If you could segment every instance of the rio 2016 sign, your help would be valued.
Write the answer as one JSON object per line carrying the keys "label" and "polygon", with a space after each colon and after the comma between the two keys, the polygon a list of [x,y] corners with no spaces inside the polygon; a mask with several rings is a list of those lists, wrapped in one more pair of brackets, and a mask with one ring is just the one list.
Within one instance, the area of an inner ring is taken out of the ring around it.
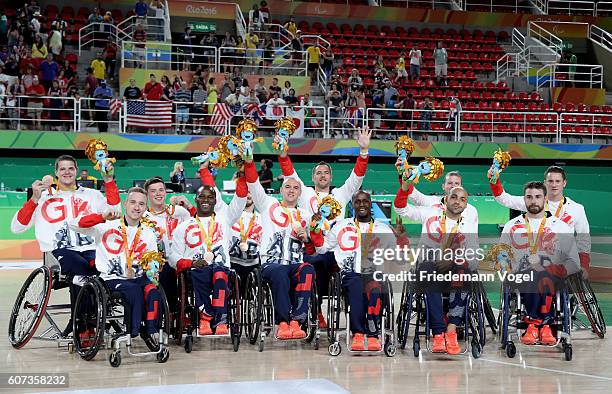
{"label": "rio 2016 sign", "polygon": [[200,17],[203,19],[228,19],[232,20],[235,19],[236,11],[236,5],[229,3],[209,3],[195,2],[191,3],[187,2],[171,1],[169,3],[170,14],[174,16],[191,17]]}

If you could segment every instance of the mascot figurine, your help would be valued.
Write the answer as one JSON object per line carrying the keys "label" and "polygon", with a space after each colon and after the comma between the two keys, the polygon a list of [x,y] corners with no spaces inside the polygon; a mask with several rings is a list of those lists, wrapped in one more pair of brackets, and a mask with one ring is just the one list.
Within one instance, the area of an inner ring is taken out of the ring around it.
{"label": "mascot figurine", "polygon": [[421,175],[427,180],[431,182],[435,181],[440,178],[444,171],[444,166],[443,162],[438,159],[431,157],[427,157],[426,159],[420,162],[418,166],[408,166],[403,173],[402,177],[403,181],[410,181],[415,184],[419,182]]}
{"label": "mascot figurine", "polygon": [[404,173],[409,167],[408,160],[414,151],[415,147],[413,140],[407,136],[401,136],[395,143],[396,154],[398,155],[398,159],[401,159],[401,164],[396,164],[396,167],[400,175]]}
{"label": "mascot figurine", "polygon": [[231,163],[234,167],[237,159],[239,159],[239,141],[233,136],[225,136],[220,139],[218,144],[218,148],[219,152],[223,154]]}
{"label": "mascot figurine", "polygon": [[493,268],[498,271],[503,272],[511,272],[512,268],[513,254],[511,246],[507,244],[497,244],[492,246],[487,255],[486,260],[492,263]]}
{"label": "mascot figurine", "polygon": [[115,163],[117,159],[109,157],[107,148],[107,144],[101,140],[95,139],[91,139],[88,143],[85,152],[86,156],[95,164],[94,169],[101,172],[102,175],[112,175],[112,172],[108,173],[107,168],[110,163]]}
{"label": "mascot figurine", "polygon": [[194,165],[200,165],[208,161],[213,167],[217,169],[226,168],[228,164],[228,158],[220,147],[215,148],[211,146],[208,151],[196,157],[192,157],[191,160]]}
{"label": "mascot figurine", "polygon": [[493,163],[488,173],[489,182],[492,184],[495,184],[499,178],[499,174],[506,168],[508,167],[511,157],[509,153],[500,149],[498,149],[494,154]]}
{"label": "mascot figurine", "polygon": [[272,144],[272,148],[279,153],[288,151],[288,141],[291,135],[295,132],[296,128],[296,124],[291,117],[286,117],[275,122],[275,127],[276,135],[274,140]]}
{"label": "mascot figurine", "polygon": [[312,223],[311,227],[314,231],[319,232],[320,230],[327,231],[331,228],[329,222],[337,218],[341,213],[342,208],[339,202],[334,199],[332,195],[328,195],[320,201],[318,208],[318,212],[321,216],[321,219],[316,223]]}
{"label": "mascot figurine", "polygon": [[146,275],[150,282],[154,284],[155,286],[159,286],[159,273],[162,269],[163,265],[165,264],[165,260],[161,252],[153,251],[148,251],[143,254],[139,262],[139,266],[143,271]]}
{"label": "mascot figurine", "polygon": [[242,157],[244,160],[253,159],[253,144],[256,142],[262,142],[264,138],[256,138],[257,130],[257,125],[254,120],[250,119],[245,119],[240,121],[236,129],[236,136],[238,140],[239,145],[243,147]]}

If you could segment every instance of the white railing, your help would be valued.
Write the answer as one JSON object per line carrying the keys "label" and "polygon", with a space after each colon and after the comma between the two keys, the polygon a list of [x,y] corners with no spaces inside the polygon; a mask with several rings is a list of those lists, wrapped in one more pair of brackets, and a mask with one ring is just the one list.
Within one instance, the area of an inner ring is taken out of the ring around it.
{"label": "white railing", "polygon": [[215,72],[219,72],[219,66],[218,61],[219,57],[218,48],[210,46],[184,45],[155,42],[147,42],[147,43],[128,41],[123,41],[121,48],[121,68],[129,67],[160,70],[190,70],[191,66],[205,65]]}
{"label": "white railing", "polygon": [[113,42],[119,48],[121,41],[132,38],[128,34],[119,27],[108,23],[97,23],[91,23],[79,29],[78,36],[79,55],[81,55],[82,50],[86,47],[98,43],[105,43],[109,41]]}
{"label": "white railing", "polygon": [[608,16],[612,15],[612,2],[597,2],[595,6],[595,15],[598,16]]}
{"label": "white railing", "polygon": [[559,126],[560,137],[572,137],[570,136],[590,137],[591,143],[594,142],[595,136],[612,136],[612,114],[572,112],[574,113],[561,113],[559,116],[560,119]]}
{"label": "white railing", "polygon": [[560,84],[591,88],[603,88],[603,65],[596,65],[563,63],[547,64],[536,71],[536,81],[538,92],[541,88],[548,87],[558,87]]}
{"label": "white railing", "polygon": [[410,134],[414,135],[417,133],[435,133],[451,135],[454,140],[456,136],[457,120],[450,119],[448,110],[433,109],[427,110],[422,108],[416,109],[374,108],[369,108],[366,112],[366,121],[370,129],[377,135],[393,136],[403,134],[406,130]]}
{"label": "white railing", "polygon": [[325,96],[327,96],[328,86],[328,79],[326,74],[320,64],[316,72],[316,83],[319,89],[324,95]]}
{"label": "white railing", "polygon": [[[276,109],[281,112],[274,112],[274,115],[262,122],[259,122],[258,131],[264,133],[263,136],[272,136],[275,128],[274,124],[277,120],[287,116],[297,117],[303,110],[304,122],[304,137],[309,138],[327,138],[325,133],[327,122],[327,115],[326,108],[322,106],[300,106],[276,105]],[[241,119],[253,117],[247,113],[248,105],[243,105],[239,111],[235,113],[230,122],[231,125],[236,125]],[[272,112],[273,108],[268,111]]]}
{"label": "white railing", "polygon": [[147,41],[159,41],[164,42],[171,37],[166,37],[166,17],[156,17],[148,16],[144,19],[134,15],[117,24],[117,28],[118,28],[125,32],[129,39],[132,39],[137,26],[139,23],[147,34]]}
{"label": "white railing", "polygon": [[[223,67],[230,67],[231,70],[235,67],[240,67],[243,72],[250,74],[257,74],[257,73],[286,75],[307,76],[307,51],[294,51],[286,49],[282,49],[274,50],[274,57],[264,57],[265,51],[258,49],[250,49],[231,47],[223,47],[218,53],[218,64]],[[227,54],[227,50],[234,52]]]}
{"label": "white railing", "polygon": [[521,50],[525,48],[525,36],[519,29],[515,28],[512,31],[512,37],[511,35],[512,42],[512,46],[515,47],[519,48]]}
{"label": "white railing", "polygon": [[496,12],[517,13],[521,12],[528,13],[532,13],[534,7],[530,5],[525,5],[524,1],[516,0],[513,3],[508,1],[504,1],[500,2],[492,0],[466,0],[465,5],[465,11],[481,11]]}
{"label": "white railing", "polygon": [[612,34],[606,31],[595,25],[589,25],[589,39],[593,42],[598,44],[608,50],[612,52]]}
{"label": "white railing", "polygon": [[[453,0],[405,0],[406,2],[405,8],[429,8],[433,9],[438,8],[446,8],[450,9],[452,6],[456,6],[457,2]],[[378,0],[380,6],[385,7],[398,7],[400,2],[398,1],[394,1],[390,2],[386,0]]]}
{"label": "white railing", "polygon": [[366,112],[365,108],[330,107],[327,107],[328,128],[324,138],[330,138],[343,139],[352,138],[356,129],[362,127],[366,122]]}
{"label": "white railing", "polygon": [[547,1],[549,0],[531,0],[531,2],[535,8],[539,11],[540,14],[547,14],[546,8],[547,6]]}
{"label": "white railing", "polygon": [[552,15],[595,15],[595,4],[593,1],[573,0],[549,0],[547,3],[547,14]]}
{"label": "white railing", "polygon": [[514,76],[518,76],[518,60],[519,53],[505,53],[501,58],[497,60],[496,73],[496,84],[507,79]]}
{"label": "white railing", "polygon": [[275,48],[279,49],[286,48],[290,47],[290,42],[292,38],[289,32],[287,32],[282,25],[269,23],[264,26],[264,29],[255,29],[253,33],[257,34],[259,38],[267,36],[271,38],[273,42]]}
{"label": "white railing", "polygon": [[78,103],[73,97],[43,96],[36,97],[30,96],[22,96],[4,95],[0,97],[0,123],[5,123],[7,129],[22,130],[42,130],[46,129],[53,130],[67,130],[72,131],[77,130],[77,125]]}
{"label": "white railing", "polygon": [[246,37],[247,31],[247,24],[245,20],[239,4],[235,3],[235,18],[236,24],[237,36],[241,37],[244,39]]}
{"label": "white railing", "polygon": [[489,135],[493,142],[497,136],[506,138],[514,136],[518,140],[521,135],[523,142],[529,142],[526,137],[542,136],[550,139],[550,142],[558,142],[558,114],[553,112],[511,112],[489,111],[464,111],[459,114],[457,137],[457,141],[461,141],[466,135]]}
{"label": "white railing", "polygon": [[122,130],[122,115],[121,110],[115,114],[113,114],[109,111],[111,99],[106,99],[100,100],[106,102],[109,108],[105,106],[97,107],[95,102],[99,100],[98,98],[93,98],[81,97],[78,101],[78,107],[77,116],[75,119],[77,126],[77,131],[118,132]]}
{"label": "white railing", "polygon": [[533,39],[537,40],[541,43],[546,47],[553,49],[556,53],[561,54],[563,49],[563,43],[562,39],[552,33],[535,22],[529,21],[528,24],[527,36]]}

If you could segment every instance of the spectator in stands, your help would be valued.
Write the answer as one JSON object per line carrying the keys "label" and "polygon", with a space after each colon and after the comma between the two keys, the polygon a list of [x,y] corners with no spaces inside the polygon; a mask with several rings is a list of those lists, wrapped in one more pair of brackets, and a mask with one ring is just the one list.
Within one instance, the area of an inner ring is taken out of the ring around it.
{"label": "spectator in stands", "polygon": [[63,126],[60,122],[61,109],[64,107],[64,100],[60,97],[62,97],[62,93],[57,80],[53,80],[51,86],[48,90],[47,95],[52,97],[49,101],[49,113],[50,129],[59,131],[63,129]]}
{"label": "spectator in stands", "polygon": [[225,71],[229,72],[231,68],[226,64],[232,64],[234,60],[234,56],[236,55],[235,49],[234,49],[237,45],[235,37],[228,32],[226,32],[224,37],[221,43],[221,64],[224,64],[220,71]]}
{"label": "spectator in stands", "polygon": [[567,57],[567,61],[569,65],[568,68],[568,81],[572,87],[576,87],[575,81],[575,77],[577,65],[577,59],[576,55],[572,52],[568,52]]}
{"label": "spectator in stands", "polygon": [[410,77],[412,81],[420,80],[420,69],[422,62],[422,52],[414,44],[409,54],[410,62]]}
{"label": "spectator in stands", "polygon": [[239,91],[240,95],[247,96],[248,96],[250,89],[248,81],[246,78],[244,78],[241,83]]}
{"label": "spectator in stands", "polygon": [[25,90],[23,85],[18,78],[15,78],[10,86],[9,85],[5,106],[6,104],[8,117],[10,120],[10,129],[17,129],[20,124],[21,123],[17,121],[20,116],[20,110],[22,106],[22,99],[17,97],[25,95]]}
{"label": "spectator in stands", "polygon": [[[264,39],[263,50],[263,57],[261,66],[265,69],[270,67],[273,63],[275,55],[275,51],[274,44],[270,36],[266,35]],[[264,69],[264,74],[266,71]]]}
{"label": "spectator in stands", "polygon": [[296,65],[303,59],[302,50],[303,52],[303,43],[301,35],[301,31],[297,30],[291,41],[291,45],[292,49],[291,57],[293,61],[293,64]]}
{"label": "spectator in stands", "polygon": [[177,104],[176,105],[176,116],[177,130],[178,134],[186,134],[187,132],[186,128],[189,120],[189,104],[192,100],[192,96],[191,91],[187,88],[187,84],[184,80],[181,83],[180,89],[177,90],[174,95],[174,100]]}
{"label": "spectator in stands", "polygon": [[148,5],[143,1],[145,0],[137,0],[139,1],[135,4],[134,11],[137,17],[144,18],[146,18],[148,14]]}
{"label": "spectator in stands", "polygon": [[282,97],[285,97],[289,95],[289,92],[292,87],[291,82],[288,80],[286,80],[284,84],[284,88],[282,90]]}
{"label": "spectator in stands", "polygon": [[343,90],[343,84],[341,76],[339,74],[337,69],[333,69],[331,77],[330,80],[330,86],[336,83],[336,87],[342,94]]}
{"label": "spectator in stands", "polygon": [[422,105],[420,113],[421,125],[421,130],[426,131],[431,130],[431,126],[430,122],[432,117],[433,105],[429,97],[425,97],[425,99]]}
{"label": "spectator in stands", "polygon": [[104,59],[107,76],[110,80],[114,80],[117,52],[117,48],[112,41],[108,41],[106,46],[104,50]]}
{"label": "spectator in stands", "polygon": [[28,114],[32,118],[33,124],[33,129],[38,130],[42,130],[41,117],[42,115],[43,101],[42,97],[46,94],[44,87],[40,84],[37,76],[34,76],[32,85],[26,90],[26,93],[29,97],[27,105],[29,109]]}
{"label": "spectator in stands", "polygon": [[58,31],[59,31],[62,39],[62,42],[64,42],[66,38],[66,34],[68,25],[67,22],[62,19],[62,14],[58,13],[55,20],[53,21],[51,26]]}
{"label": "spectator in stands", "polygon": [[63,48],[62,41],[62,37],[60,32],[54,27],[52,27],[48,40],[48,48],[53,55],[56,59],[61,53]]}
{"label": "spectator in stands", "polygon": [[11,76],[6,73],[4,68],[1,64],[0,66],[0,83],[3,83],[8,85],[12,80],[14,77]]}
{"label": "spectator in stands", "polygon": [[206,87],[207,95],[208,109],[208,113],[212,115],[214,112],[214,108],[215,106],[218,102],[218,92],[216,84],[215,79],[214,77],[210,77],[208,81],[208,83]]}
{"label": "spectator in stands", "polygon": [[51,87],[52,81],[56,79],[59,71],[59,65],[53,59],[53,54],[48,54],[46,59],[41,63],[39,68],[41,76],[42,76],[41,81],[42,84],[45,88],[47,90]]}
{"label": "spectator in stands", "polygon": [[170,179],[171,183],[175,184],[180,187],[180,192],[184,192],[185,188],[186,180],[184,170],[184,166],[182,162],[175,162],[174,167],[172,172],[170,172]]}
{"label": "spectator in stands", "polygon": [[8,24],[8,19],[4,11],[0,9],[0,43],[4,44],[7,42]]}
{"label": "spectator in stands", "polygon": [[318,71],[321,56],[321,52],[319,47],[315,45],[311,45],[307,48],[308,60],[308,71],[310,76],[311,84],[316,81],[316,75]]}
{"label": "spectator in stands", "polygon": [[233,82],[234,82],[234,86],[238,89],[242,86],[244,78],[244,76],[240,68],[241,67],[234,67],[231,76],[230,76]]}
{"label": "spectator in stands", "polygon": [[160,83],[156,82],[156,74],[150,74],[150,80],[145,86],[143,90],[143,98],[146,100],[160,100],[163,94],[163,88]]}
{"label": "spectator in stands", "polygon": [[261,14],[260,16],[259,8],[257,4],[253,4],[253,5],[248,15],[248,29],[251,30],[261,30]]}
{"label": "spectator in stands", "polygon": [[142,25],[138,23],[132,37],[132,41],[134,41],[134,48],[133,53],[134,63],[134,67],[142,68],[146,55],[146,48],[147,34]]}
{"label": "spectator in stands", "polygon": [[412,121],[413,119],[413,110],[416,109],[416,102],[413,97],[413,93],[408,93],[406,97],[400,102],[398,108],[405,110],[410,110],[408,111],[401,111],[399,115],[404,120],[403,127],[404,130],[408,130],[412,129],[413,125]]}
{"label": "spectator in stands", "polygon": [[262,159],[260,163],[260,169],[258,172],[259,176],[259,180],[263,188],[267,190],[272,188],[272,183],[274,179],[273,173],[272,173],[271,169],[273,165],[272,161],[268,159]]}
{"label": "spectator in stands", "polygon": [[348,80],[349,91],[353,91],[361,89],[363,86],[363,81],[361,77],[360,77],[357,69],[353,68],[351,72],[351,74]]}
{"label": "spectator in stands", "polygon": [[94,188],[97,188],[97,178],[93,176],[89,175],[87,168],[80,171],[80,176],[77,180],[77,182],[80,181],[93,181],[94,185]]}
{"label": "spectator in stands", "polygon": [[344,105],[343,99],[338,89],[333,89],[338,85],[333,85],[328,94],[327,101],[328,106],[330,111],[330,119],[333,128],[338,128],[341,121],[342,109]]}
{"label": "spectator in stands", "polygon": [[232,91],[230,95],[228,95],[224,101],[227,105],[229,105],[232,111],[232,112],[237,113],[240,111],[240,92],[238,91]]}
{"label": "spectator in stands", "polygon": [[57,79],[61,91],[64,96],[66,95],[71,84],[73,83],[72,80],[66,77],[64,69],[59,68],[61,69],[60,70],[58,75],[56,79]]}
{"label": "spectator in stands", "polygon": [[383,92],[384,96],[384,102],[387,103],[391,98],[394,95],[398,96],[399,94],[396,88],[392,86],[391,82],[388,78],[383,81],[385,85]]}
{"label": "spectator in stands", "polygon": [[439,86],[447,85],[446,79],[448,74],[447,65],[448,57],[446,49],[443,46],[442,42],[438,42],[433,54],[435,66],[435,75]]}
{"label": "spectator in stands", "polygon": [[203,84],[199,81],[197,84],[197,89],[193,92],[192,99],[194,103],[191,113],[194,125],[193,134],[201,134],[206,112],[207,91],[204,88]]}
{"label": "spectator in stands", "polygon": [[41,25],[39,19],[41,16],[40,12],[36,11],[33,15],[29,23],[30,31],[32,37],[36,37],[40,32]]}
{"label": "spectator in stands", "polygon": [[267,90],[265,86],[265,79],[260,77],[257,84],[255,85],[254,89],[256,97],[258,98],[260,102],[266,102],[268,99],[268,94]]}
{"label": "spectator in stands", "polygon": [[93,74],[98,81],[98,83],[105,79],[106,71],[106,64],[104,61],[102,52],[97,52],[97,56],[91,62],[90,66],[93,70]]}
{"label": "spectator in stands", "polygon": [[398,82],[400,78],[407,78],[408,74],[406,70],[406,64],[405,60],[406,56],[405,51],[402,51],[396,63],[396,77],[394,82],[396,83]]}
{"label": "spectator in stands", "polygon": [[290,37],[294,37],[296,35],[297,31],[297,25],[296,25],[294,16],[290,16],[290,19],[284,25],[284,27],[287,31],[289,33]]}
{"label": "spectator in stands", "polygon": [[47,47],[42,39],[40,35],[36,35],[34,40],[35,40],[34,44],[32,46],[32,58],[35,59],[44,59],[48,56],[48,51]]}
{"label": "spectator in stands", "polygon": [[161,99],[163,101],[172,101],[174,97],[174,90],[172,85],[169,79],[165,74],[161,79],[161,83],[163,92]]}
{"label": "spectator in stands", "polygon": [[292,87],[289,91],[287,96],[283,97],[283,99],[287,105],[297,105],[299,101],[298,100],[295,94],[295,91]]}
{"label": "spectator in stands", "polygon": [[142,96],[142,92],[138,86],[136,86],[136,80],[132,78],[129,81],[129,86],[125,88],[123,95],[123,98],[127,100],[137,100],[141,98]]}
{"label": "spectator in stands", "polygon": [[214,60],[215,54],[215,48],[219,47],[217,39],[213,31],[208,33],[209,34],[204,35],[201,41],[200,40],[200,45],[209,47],[211,48],[203,48],[202,54],[204,58],[198,62],[209,65],[207,67],[214,67],[215,59]]}
{"label": "spectator in stands", "polygon": [[461,103],[457,97],[451,96],[449,103],[449,115],[447,124],[446,129],[452,130],[456,130],[456,124],[459,115],[462,110]]}
{"label": "spectator in stands", "polygon": [[[236,45],[237,49],[235,55],[235,56],[232,60],[231,64],[237,65],[241,65],[244,64],[244,59],[246,51],[246,44],[242,37],[238,35]],[[234,70],[237,67],[233,67]]]}
{"label": "spectator in stands", "polygon": [[241,86],[237,93],[238,99],[239,105],[240,103],[241,108],[248,97],[250,89],[249,90],[248,86],[246,91],[244,91]]}
{"label": "spectator in stands", "polygon": [[270,23],[270,13],[268,5],[266,1],[262,0],[260,3],[259,9],[260,19],[263,24],[267,24]]}
{"label": "spectator in stands", "polygon": [[389,73],[385,67],[381,56],[378,57],[381,58],[377,60],[375,64],[374,77],[374,83],[376,87],[381,90],[385,88],[384,80],[390,77]]}
{"label": "spectator in stands", "polygon": [[159,0],[153,0],[148,8],[153,11],[153,17],[156,19],[149,19],[148,21],[149,25],[155,26],[154,35],[158,41],[164,41],[164,28],[163,30],[165,8],[163,3]]}
{"label": "spectator in stands", "polygon": [[322,68],[328,80],[330,79],[333,67],[334,58],[335,58],[331,48],[331,46],[330,46],[326,48],[326,49],[322,54]]}
{"label": "spectator in stands", "polygon": [[4,69],[6,74],[13,77],[18,77],[20,74],[19,65],[15,58],[15,56],[11,54],[8,58],[4,65]]}
{"label": "spectator in stands", "polygon": [[274,77],[272,80],[272,84],[269,88],[269,96],[271,98],[275,92],[276,93],[280,96],[278,97],[280,97],[282,90],[280,86],[278,84],[279,81],[277,77]]}
{"label": "spectator in stands", "polygon": [[[87,75],[85,82],[85,86],[84,93],[89,100],[85,100],[86,107],[89,109],[93,109],[93,100],[92,100],[95,89],[97,88],[98,82],[93,74],[93,70],[90,66],[86,69]],[[93,113],[90,111],[88,111],[89,116],[89,120],[93,121]],[[95,124],[91,123],[87,126],[92,126]]]}
{"label": "spectator in stands", "polygon": [[[252,67],[258,65],[257,56],[257,47],[259,43],[259,38],[252,29],[250,30],[246,37],[246,48],[247,64]],[[256,71],[256,68],[252,68],[251,71],[252,73]]]}
{"label": "spectator in stands", "polygon": [[275,91],[272,93],[272,97],[266,102],[267,106],[266,117],[268,121],[274,121],[280,119],[284,116],[284,112],[283,107],[286,103],[281,97],[280,99],[279,93]]}
{"label": "spectator in stands", "polygon": [[190,26],[186,26],[184,30],[184,34],[182,36],[182,41],[179,43],[183,46],[177,47],[177,52],[181,54],[180,59],[178,60],[182,62],[182,66],[181,70],[188,71],[190,70],[190,63],[194,57],[193,46],[192,40],[196,38],[196,36],[192,34],[192,30]]}
{"label": "spectator in stands", "polygon": [[243,105],[250,105],[254,104],[259,106],[261,103],[257,96],[256,98],[255,90],[253,89],[251,90],[250,90],[249,94],[242,104]]}
{"label": "spectator in stands", "polygon": [[108,118],[109,114],[110,100],[113,96],[111,88],[106,85],[106,80],[102,80],[94,92],[93,97],[95,98],[94,107],[94,118],[97,123],[98,131],[102,133],[103,132],[107,132],[108,126]]}
{"label": "spectator in stands", "polygon": [[98,8],[93,8],[92,12],[89,16],[87,22],[88,24],[95,23],[102,23],[103,21],[103,17],[101,16]]}
{"label": "spectator in stands", "polygon": [[235,91],[235,84],[233,80],[232,80],[229,72],[225,72],[224,75],[224,79],[221,85],[221,100],[223,101],[233,92],[231,91]]}
{"label": "spectator in stands", "polygon": [[370,117],[374,120],[372,125],[374,130],[380,128],[381,122],[381,118],[383,113],[380,109],[384,108],[384,102],[383,93],[381,89],[375,88],[372,95],[372,102],[370,107],[376,110],[371,112]]}

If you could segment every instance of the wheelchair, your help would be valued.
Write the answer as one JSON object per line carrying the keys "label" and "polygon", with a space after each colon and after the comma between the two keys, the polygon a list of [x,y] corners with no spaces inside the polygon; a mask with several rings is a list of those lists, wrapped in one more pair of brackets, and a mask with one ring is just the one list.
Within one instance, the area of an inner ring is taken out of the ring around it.
{"label": "wheelchair", "polygon": [[[519,342],[522,335],[522,331],[526,329],[528,324],[522,320],[525,315],[525,309],[521,299],[521,295],[520,291],[506,282],[501,284],[499,316],[499,330],[498,334],[501,347],[509,358],[514,358],[516,354],[516,346],[513,338],[516,338]],[[555,344],[551,345],[536,344],[531,346],[554,348],[560,346],[566,361],[571,361],[572,357],[572,347],[570,334],[571,326],[570,298],[567,286],[564,286],[564,288],[556,291],[553,301],[555,312],[554,320],[550,325],[551,329],[557,340]],[[514,328],[514,335],[509,331]]]}
{"label": "wheelchair", "polygon": [[258,349],[260,353],[264,350],[266,337],[273,333],[274,340],[285,342],[296,342],[304,340],[307,343],[312,343],[314,350],[318,350],[320,343],[320,332],[318,322],[318,309],[316,285],[315,281],[312,282],[307,318],[301,327],[306,333],[306,338],[300,339],[279,339],[276,334],[275,329],[275,317],[274,304],[271,287],[262,277],[261,272],[261,264],[248,275],[245,288],[244,301],[246,308],[245,313],[247,321],[247,335],[252,346],[258,343]]}
{"label": "wheelchair", "polygon": [[162,287],[157,287],[161,295],[162,304],[160,308],[158,317],[159,333],[151,335],[141,335],[149,351],[145,352],[132,352],[133,342],[129,325],[130,319],[130,312],[120,292],[110,290],[105,282],[99,277],[88,279],[82,288],[76,300],[73,324],[73,332],[78,333],[85,329],[94,331],[95,335],[84,338],[76,334],[74,336],[74,345],[76,351],[83,360],[90,361],[95,357],[101,348],[110,349],[109,362],[112,367],[120,367],[122,360],[120,345],[125,342],[129,356],[143,357],[155,355],[159,363],[164,363],[169,359],[168,334],[170,326],[168,302]]}
{"label": "wheelchair", "polygon": [[594,291],[589,280],[582,277],[581,273],[577,273],[568,277],[568,283],[571,289],[570,300],[570,310],[572,318],[572,328],[576,330],[583,329],[589,329],[599,337],[603,339],[606,333],[606,324]]}
{"label": "wheelchair", "polygon": [[[71,315],[71,303],[63,304],[49,305],[52,292],[68,288],[73,278],[62,274],[60,264],[50,251],[43,254],[43,265],[37,268],[31,273],[23,284],[15,301],[9,321],[9,327],[8,331],[11,344],[16,350],[22,348],[32,339],[56,342],[59,347],[67,347],[69,351],[73,352],[73,339],[70,335],[72,326],[71,321],[63,332],[53,318],[63,315]],[[43,319],[47,320],[48,326],[39,335],[35,335]]]}
{"label": "wheelchair", "polygon": [[[424,335],[426,349],[431,352],[430,342],[431,338],[427,295],[411,282],[404,282],[397,321],[398,342],[400,349],[405,349],[408,339],[411,324],[414,325],[413,350],[414,357],[418,357],[421,350],[420,337]],[[462,354],[467,354],[468,348],[474,358],[480,358],[486,341],[485,319],[489,321],[490,326],[494,331],[497,326],[494,321],[492,325],[490,319],[494,317],[492,309],[486,313],[485,299],[490,309],[484,288],[481,283],[472,283],[467,296],[467,302],[464,314],[463,325],[457,327],[458,339],[463,339],[464,343]],[[443,294],[443,303],[445,310],[448,305],[448,294]]]}
{"label": "wheelchair", "polygon": [[[331,356],[337,356],[342,352],[341,339],[341,335],[344,334],[346,338],[346,346],[349,353],[372,354],[378,354],[382,352],[389,357],[394,357],[397,351],[395,330],[393,325],[394,319],[394,306],[392,285],[388,279],[382,283],[381,294],[380,336],[383,341],[383,345],[380,351],[352,351],[350,347],[350,317],[349,319],[350,308],[346,294],[342,291],[341,278],[341,272],[335,272],[330,279],[327,301],[327,318],[328,324],[327,333],[329,341],[328,351]],[[342,311],[344,314],[346,327],[341,326]]]}
{"label": "wheelchair", "polygon": [[190,270],[179,273],[178,281],[179,297],[177,323],[177,329],[175,339],[177,344],[181,345],[183,335],[185,335],[184,348],[187,353],[191,353],[193,349],[193,344],[194,338],[193,331],[196,331],[196,338],[231,338],[233,351],[238,352],[242,333],[241,317],[242,318],[240,293],[239,288],[240,279],[234,270],[230,270],[228,281],[229,292],[227,308],[227,315],[229,331],[228,335],[208,335],[201,337],[197,333],[199,321],[199,309],[196,305],[195,296],[191,279]]}

